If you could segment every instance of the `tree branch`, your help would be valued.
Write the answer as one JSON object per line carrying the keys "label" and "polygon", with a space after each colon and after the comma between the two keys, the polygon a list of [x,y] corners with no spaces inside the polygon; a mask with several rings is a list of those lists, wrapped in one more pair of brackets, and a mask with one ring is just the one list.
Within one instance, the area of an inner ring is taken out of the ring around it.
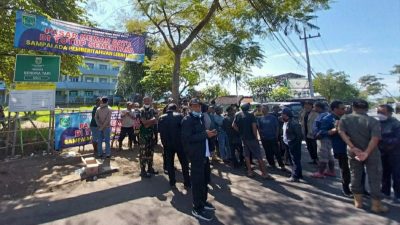
{"label": "tree branch", "polygon": [[219,7],[220,9],[219,0],[214,0],[207,14],[203,19],[193,30],[186,39],[180,46],[181,50],[183,50],[187,48],[188,46],[199,33],[204,27],[211,19],[211,18]]}
{"label": "tree branch", "polygon": [[160,32],[163,37],[164,40],[169,48],[173,51],[174,51],[175,47],[171,45],[171,43],[169,42],[167,37],[165,33],[160,26],[160,24],[155,21],[148,13],[146,9],[145,11],[145,8],[141,2],[141,0],[138,0],[138,2],[141,8],[144,13],[149,19],[157,28]]}
{"label": "tree branch", "polygon": [[176,44],[173,38],[170,26],[169,19],[166,14],[164,6],[164,4],[161,4],[161,7],[164,17],[166,21],[167,27],[171,41],[174,48],[176,47]]}

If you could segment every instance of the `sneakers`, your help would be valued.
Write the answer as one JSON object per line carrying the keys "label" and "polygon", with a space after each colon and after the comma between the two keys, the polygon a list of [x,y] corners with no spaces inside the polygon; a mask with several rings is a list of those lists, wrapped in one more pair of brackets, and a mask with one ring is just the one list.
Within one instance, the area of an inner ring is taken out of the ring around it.
{"label": "sneakers", "polygon": [[313,178],[317,178],[321,179],[325,178],[325,176],[319,172],[316,172],[312,174],[311,177]]}
{"label": "sneakers", "polygon": [[205,202],[204,207],[204,209],[208,210],[212,210],[212,211],[217,209],[210,203],[209,202]]}
{"label": "sneakers", "polygon": [[205,221],[211,221],[212,219],[211,215],[208,214],[204,211],[206,210],[197,210],[193,209],[192,211],[192,215],[197,218]]}
{"label": "sneakers", "polygon": [[297,183],[301,181],[299,179],[294,177],[289,177],[291,178],[287,179],[287,182],[293,182],[291,183],[296,182]]}

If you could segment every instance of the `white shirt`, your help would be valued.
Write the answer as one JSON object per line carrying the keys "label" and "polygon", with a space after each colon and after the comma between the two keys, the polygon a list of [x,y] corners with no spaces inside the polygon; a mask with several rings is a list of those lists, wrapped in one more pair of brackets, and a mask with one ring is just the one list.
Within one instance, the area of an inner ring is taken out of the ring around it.
{"label": "white shirt", "polygon": [[288,122],[284,122],[283,127],[283,139],[284,143],[288,145],[288,141],[286,132],[287,130]]}
{"label": "white shirt", "polygon": [[210,157],[210,153],[208,139],[206,139],[206,152],[205,156],[208,157]]}

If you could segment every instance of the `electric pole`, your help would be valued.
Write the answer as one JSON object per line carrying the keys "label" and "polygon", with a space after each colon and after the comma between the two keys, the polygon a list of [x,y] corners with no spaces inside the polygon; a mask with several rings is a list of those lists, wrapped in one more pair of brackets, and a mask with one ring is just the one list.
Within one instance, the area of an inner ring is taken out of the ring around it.
{"label": "electric pole", "polygon": [[313,97],[314,97],[314,90],[312,78],[310,62],[309,56],[308,49],[307,39],[316,38],[316,37],[320,37],[320,33],[317,33],[319,34],[314,36],[308,35],[307,37],[306,32],[305,26],[303,29],[304,35],[304,37],[300,37],[300,40],[304,40],[305,44],[306,57],[307,63],[307,71],[309,86],[310,92],[310,96]]}

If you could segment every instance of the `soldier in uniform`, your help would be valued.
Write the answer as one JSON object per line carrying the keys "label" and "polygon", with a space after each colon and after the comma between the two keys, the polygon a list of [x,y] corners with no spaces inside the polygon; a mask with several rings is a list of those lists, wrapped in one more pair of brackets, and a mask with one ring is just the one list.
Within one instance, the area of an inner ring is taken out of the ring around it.
{"label": "soldier in uniform", "polygon": [[[149,178],[153,174],[158,174],[158,172],[154,170],[153,165],[154,146],[156,145],[154,134],[154,127],[157,123],[157,115],[156,111],[152,107],[152,101],[151,97],[145,97],[143,100],[143,106],[140,110],[140,120],[141,124],[139,133],[139,137],[140,151],[139,157],[141,169],[141,177]],[[147,166],[147,172],[146,169],[146,164]]]}
{"label": "soldier in uniform", "polygon": [[339,126],[339,134],[346,143],[348,147],[348,152],[351,175],[351,190],[354,195],[354,204],[356,208],[363,208],[363,202],[362,204],[364,188],[363,190],[362,176],[365,167],[367,171],[369,184],[371,193],[372,203],[371,211],[378,213],[382,213],[388,211],[387,207],[382,205],[381,201],[382,197],[381,191],[382,167],[381,156],[378,147],[379,140],[381,139],[381,129],[379,121],[367,115],[369,104],[364,100],[357,100],[353,102],[353,113],[345,115],[340,119]]}

